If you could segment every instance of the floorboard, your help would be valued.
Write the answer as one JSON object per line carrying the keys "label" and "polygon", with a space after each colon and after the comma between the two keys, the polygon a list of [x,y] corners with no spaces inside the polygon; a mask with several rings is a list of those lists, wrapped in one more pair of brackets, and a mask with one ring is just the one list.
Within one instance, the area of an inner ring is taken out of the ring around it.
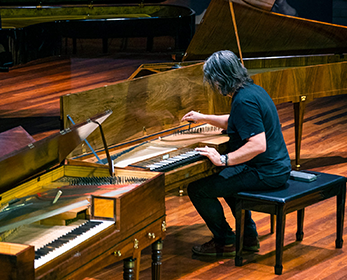
{"label": "floorboard", "polygon": [[[269,215],[253,212],[253,216],[258,228],[261,250],[254,254],[245,254],[243,267],[235,267],[233,258],[210,258],[193,256],[191,252],[191,246],[210,240],[211,235],[184,192],[181,197],[176,190],[166,195],[167,220],[167,236],[164,242],[162,272],[162,280],[185,279],[253,279],[347,279],[347,248],[335,249],[335,221],[336,203],[335,199],[329,199],[306,208],[305,214],[304,237],[302,242],[295,242],[296,220],[296,213],[287,214],[283,267],[283,276],[274,275],[275,253],[275,236],[270,233]],[[143,63],[170,61],[170,56],[163,54],[136,55],[132,54],[119,54],[115,56],[104,56],[91,59],[78,57],[72,58],[61,58],[18,67],[7,73],[0,73],[0,130],[4,131],[19,125],[23,126],[37,141],[59,129],[59,97],[64,94],[74,93],[125,79]],[[347,96],[337,96],[318,99],[307,104],[305,116],[301,154],[302,169],[319,171],[347,176],[347,105]],[[285,141],[292,160],[294,160],[294,128],[292,103],[277,105]],[[122,263],[117,263],[85,279],[96,280],[122,279]],[[151,279],[151,251],[149,247],[142,252],[140,279]],[[226,204],[222,201],[228,222],[233,226],[235,222]],[[347,239],[346,225],[344,231],[344,239]]]}

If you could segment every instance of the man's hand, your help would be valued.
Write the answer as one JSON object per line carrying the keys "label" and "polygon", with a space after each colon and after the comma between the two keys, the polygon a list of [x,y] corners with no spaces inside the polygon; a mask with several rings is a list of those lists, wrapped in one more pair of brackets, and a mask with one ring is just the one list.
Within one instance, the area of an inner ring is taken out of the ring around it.
{"label": "man's hand", "polygon": [[206,146],[205,147],[197,148],[194,149],[200,153],[200,154],[205,156],[209,158],[212,163],[217,166],[226,166],[221,162],[220,157],[220,155],[218,151],[214,148],[213,148]]}
{"label": "man's hand", "polygon": [[186,114],[182,117],[181,121],[185,121],[197,123],[204,122],[204,117],[205,115],[201,113],[194,111],[190,111],[190,112]]}

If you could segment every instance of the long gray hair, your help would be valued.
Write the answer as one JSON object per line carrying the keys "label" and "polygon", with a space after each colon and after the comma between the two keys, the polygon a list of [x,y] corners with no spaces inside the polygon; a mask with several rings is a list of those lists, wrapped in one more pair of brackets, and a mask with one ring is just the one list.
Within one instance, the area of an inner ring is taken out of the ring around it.
{"label": "long gray hair", "polygon": [[232,52],[227,50],[222,50],[214,53],[208,58],[204,64],[203,68],[204,74],[204,81],[210,85],[212,89],[218,91],[225,96],[229,94],[233,94],[235,92],[240,88],[250,83],[253,83],[253,81],[248,74],[247,69],[241,64],[236,55]]}

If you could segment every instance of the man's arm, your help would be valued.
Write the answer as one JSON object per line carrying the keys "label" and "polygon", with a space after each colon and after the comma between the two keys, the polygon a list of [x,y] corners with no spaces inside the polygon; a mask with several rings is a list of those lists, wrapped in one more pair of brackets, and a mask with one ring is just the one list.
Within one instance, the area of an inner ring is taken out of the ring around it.
{"label": "man's arm", "polygon": [[266,141],[265,132],[263,132],[249,138],[245,144],[238,149],[233,152],[231,152],[227,154],[228,158],[228,165],[235,165],[243,163],[248,161],[252,159],[256,156],[266,151]]}
{"label": "man's arm", "polygon": [[185,115],[181,120],[181,121],[185,121],[197,123],[207,123],[223,129],[227,129],[229,115],[211,115],[203,114],[195,111],[191,111]]}

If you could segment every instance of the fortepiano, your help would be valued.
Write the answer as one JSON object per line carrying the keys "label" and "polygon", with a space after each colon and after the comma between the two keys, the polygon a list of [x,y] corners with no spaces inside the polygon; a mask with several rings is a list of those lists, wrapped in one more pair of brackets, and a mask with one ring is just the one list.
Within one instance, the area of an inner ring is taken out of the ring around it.
{"label": "fortepiano", "polygon": [[63,39],[71,38],[73,42],[73,53],[76,54],[76,39],[102,39],[104,53],[108,52],[108,38],[117,38],[147,37],[147,50],[151,51],[153,44],[153,38],[160,36],[172,36],[175,40],[175,50],[182,52],[186,49],[195,31],[195,12],[189,8],[183,6],[159,4],[162,0],[154,0],[149,3],[145,1],[113,1],[107,0],[103,1],[59,0],[20,0],[16,1],[5,0],[0,3],[0,44],[5,51],[0,56],[0,66],[11,66],[25,63],[40,58],[52,56],[63,55],[65,46]]}
{"label": "fortepiano", "polygon": [[[160,64],[156,67],[153,63],[148,68],[153,74],[141,76],[140,71],[146,69],[144,65],[128,80],[106,85],[100,88],[61,97],[61,120],[64,128],[71,126],[71,119],[79,121],[86,111],[91,114],[104,107],[116,111],[104,124],[106,139],[112,149],[129,147],[172,133],[177,129],[188,128],[189,124],[181,124],[180,120],[184,114],[191,110],[198,110],[203,113],[214,114],[228,114],[230,110],[230,100],[212,92],[203,82],[202,60],[217,50],[229,49],[238,54],[255,82],[265,88],[276,103],[292,102],[294,106],[295,134],[296,146],[295,168],[300,168],[300,149],[304,111],[306,103],[316,98],[347,93],[347,62],[344,54],[347,50],[347,27],[270,12],[274,1],[212,0],[199,27],[186,51],[183,62]],[[71,158],[86,159],[91,153],[87,146],[74,150]],[[185,167],[180,167],[182,177],[176,180],[171,186],[184,185],[182,178],[193,178],[190,172],[185,173]],[[88,138],[95,150],[102,149],[102,143],[92,133]],[[207,167],[208,172],[199,174],[203,177],[216,171]],[[186,168],[194,166],[191,162]],[[170,185],[166,179],[166,188]],[[195,162],[199,164],[205,160]]]}
{"label": "fortepiano", "polygon": [[2,269],[0,273],[1,279],[82,279],[107,266],[119,261],[124,260],[124,279],[139,279],[139,260],[143,249],[152,245],[152,279],[160,279],[161,251],[166,229],[165,217],[164,173],[132,170],[114,169],[108,165],[98,165],[90,163],[67,164],[64,158],[94,130],[98,128],[112,113],[107,111],[63,131],[2,156],[0,160],[1,171],[0,194],[1,198],[0,223],[0,262]]}

